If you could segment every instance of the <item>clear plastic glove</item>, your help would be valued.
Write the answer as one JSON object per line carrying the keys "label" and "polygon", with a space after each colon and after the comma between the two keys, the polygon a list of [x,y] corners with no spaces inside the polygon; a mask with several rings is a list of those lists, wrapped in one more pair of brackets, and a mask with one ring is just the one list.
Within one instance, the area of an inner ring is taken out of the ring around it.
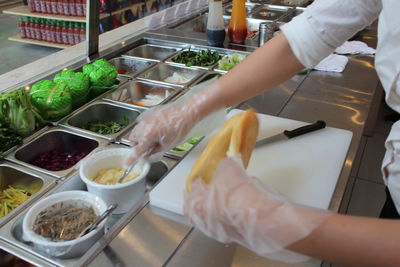
{"label": "clear plastic glove", "polygon": [[225,112],[216,113],[219,115],[208,115],[224,108],[224,101],[218,99],[218,81],[212,81],[202,84],[195,88],[191,89],[190,93],[178,101],[146,111],[137,118],[138,123],[131,132],[129,139],[133,147],[132,152],[126,163],[128,165],[132,164],[140,158],[147,158],[154,153],[166,151],[171,148],[181,143],[189,137],[188,134],[191,129],[204,118],[207,117],[201,125],[203,129],[192,131],[190,137],[203,135],[222,124],[225,120]]}
{"label": "clear plastic glove", "polygon": [[191,222],[208,236],[224,243],[236,242],[250,249],[261,256],[290,263],[300,262],[308,259],[308,257],[285,249],[289,245],[307,236],[332,214],[328,212],[301,206],[290,202],[282,195],[268,188],[256,178],[248,176],[243,166],[241,158],[237,157],[223,159],[217,169],[211,184],[206,186],[201,179],[194,179],[191,188],[191,193],[185,193],[184,212]]}

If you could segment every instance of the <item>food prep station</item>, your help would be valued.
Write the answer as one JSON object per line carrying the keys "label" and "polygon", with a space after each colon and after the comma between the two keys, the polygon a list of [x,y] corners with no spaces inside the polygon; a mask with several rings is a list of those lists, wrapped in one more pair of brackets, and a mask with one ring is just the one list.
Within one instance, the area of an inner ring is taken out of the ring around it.
{"label": "food prep station", "polygon": [[[36,185],[35,193],[24,203],[0,220],[0,248],[39,266],[245,266],[263,266],[274,263],[239,246],[222,244],[207,237],[191,226],[179,215],[149,205],[149,192],[189,152],[167,152],[159,162],[153,163],[146,179],[147,190],[143,199],[126,214],[113,216],[108,220],[104,236],[80,258],[66,259],[54,258],[40,252],[22,238],[22,221],[30,206],[43,197],[69,190],[86,190],[85,185],[79,178],[79,162],[65,171],[50,171],[34,165],[32,161],[39,154],[54,148],[71,149],[88,154],[111,147],[126,147],[130,145],[128,137],[137,117],[143,112],[154,107],[172,102],[182,97],[197,84],[226,73],[215,64],[207,67],[189,66],[171,61],[173,57],[189,49],[195,51],[211,49],[222,55],[236,53],[249,54],[257,48],[257,32],[250,36],[243,45],[234,45],[226,43],[225,48],[208,47],[205,37],[207,14],[205,9],[199,14],[195,14],[191,18],[179,21],[128,39],[101,52],[100,57],[106,59],[118,69],[119,86],[101,95],[60,120],[39,130],[31,136],[25,139],[23,145],[11,149],[4,154],[4,159],[0,166],[3,187],[18,182]],[[363,134],[368,134],[368,125],[373,124],[375,104],[381,95],[371,56],[351,56],[346,70],[341,74],[312,71],[297,75],[275,88],[240,104],[237,108],[244,109],[253,108],[259,113],[309,122],[319,119],[325,120],[329,126],[353,131],[353,138],[330,205],[331,210],[338,211],[345,194],[345,189],[355,162],[357,151]],[[265,0],[246,3],[249,29],[257,31],[260,22],[285,23],[303,11],[303,6],[307,1]],[[119,133],[108,135],[98,134],[85,129],[87,122],[100,119],[121,120],[126,116],[130,121]],[[140,100],[151,94],[163,98],[157,105],[141,105]],[[370,44],[375,45],[375,33],[371,30],[363,35]],[[224,3],[224,19],[228,24],[231,10],[230,3]],[[186,78],[183,82],[167,81],[175,72]],[[322,262],[312,259],[303,266],[320,266]],[[87,62],[83,60],[69,67],[78,70]],[[55,73],[49,73],[49,77],[53,77]],[[298,6],[292,6],[295,1]]]}

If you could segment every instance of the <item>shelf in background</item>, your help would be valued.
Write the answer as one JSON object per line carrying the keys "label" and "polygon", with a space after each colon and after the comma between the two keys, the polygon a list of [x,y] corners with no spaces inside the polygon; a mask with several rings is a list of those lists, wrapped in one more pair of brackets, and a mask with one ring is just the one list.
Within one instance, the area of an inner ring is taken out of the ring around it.
{"label": "shelf in background", "polygon": [[10,37],[9,36],[8,40],[25,43],[38,45],[64,49],[70,47],[71,47],[71,45],[57,44],[43,41],[35,40],[30,39],[22,38],[18,35]]}
{"label": "shelf in background", "polygon": [[123,12],[127,10],[132,9],[143,6],[144,2],[140,3],[137,3],[130,6],[119,9],[115,11],[113,11],[112,10],[111,15],[115,15]]}
{"label": "shelf in background", "polygon": [[27,6],[23,5],[9,9],[3,11],[3,13],[8,14],[33,17],[51,19],[67,21],[80,22],[86,22],[86,17],[68,16],[51,14],[43,13],[34,13],[30,12]]}

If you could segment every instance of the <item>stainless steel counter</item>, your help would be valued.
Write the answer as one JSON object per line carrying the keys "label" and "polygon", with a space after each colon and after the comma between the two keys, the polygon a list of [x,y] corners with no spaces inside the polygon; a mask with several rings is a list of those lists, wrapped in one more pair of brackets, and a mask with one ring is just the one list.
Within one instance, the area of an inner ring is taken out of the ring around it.
{"label": "stainless steel counter", "polygon": [[[320,119],[325,120],[329,126],[350,130],[353,132],[353,139],[335,191],[329,208],[334,211],[338,211],[342,200],[361,138],[368,124],[373,122],[368,121],[372,106],[378,93],[378,80],[373,65],[373,56],[351,56],[349,63],[343,73],[332,73],[312,71],[304,75],[298,75],[274,89],[241,104],[240,108],[255,108],[257,112],[310,122]],[[172,213],[152,207],[148,203],[91,262],[89,266],[223,266],[320,266],[321,262],[317,260],[311,260],[302,264],[293,265],[280,263],[265,259],[240,246],[222,244],[207,237],[189,225],[184,218]],[[173,36],[162,35],[170,30],[160,30],[132,39],[131,43],[142,37],[155,38],[161,40],[190,43],[200,45],[206,45],[204,39],[195,39],[189,34],[175,32]],[[104,56],[115,53],[129,45],[129,41],[116,45],[101,54]],[[375,43],[373,29],[363,36],[372,43]],[[255,47],[237,46],[240,50],[252,51]],[[40,259],[32,261],[41,265]]]}

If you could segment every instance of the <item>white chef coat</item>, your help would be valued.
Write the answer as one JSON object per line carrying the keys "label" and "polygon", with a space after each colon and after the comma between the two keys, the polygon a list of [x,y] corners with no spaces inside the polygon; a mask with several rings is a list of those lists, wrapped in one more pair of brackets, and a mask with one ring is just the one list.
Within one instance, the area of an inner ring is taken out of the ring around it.
{"label": "white chef coat", "polygon": [[[357,32],[373,22],[379,15],[378,30],[378,42],[375,60],[375,67],[386,94],[385,98],[387,103],[391,108],[400,113],[400,17],[399,13],[400,7],[400,0],[317,0],[300,15],[296,17],[290,22],[281,27],[295,56],[304,66],[311,68]],[[394,124],[385,144],[387,150],[382,165],[383,178],[388,187],[398,212],[400,213],[400,120]]]}

